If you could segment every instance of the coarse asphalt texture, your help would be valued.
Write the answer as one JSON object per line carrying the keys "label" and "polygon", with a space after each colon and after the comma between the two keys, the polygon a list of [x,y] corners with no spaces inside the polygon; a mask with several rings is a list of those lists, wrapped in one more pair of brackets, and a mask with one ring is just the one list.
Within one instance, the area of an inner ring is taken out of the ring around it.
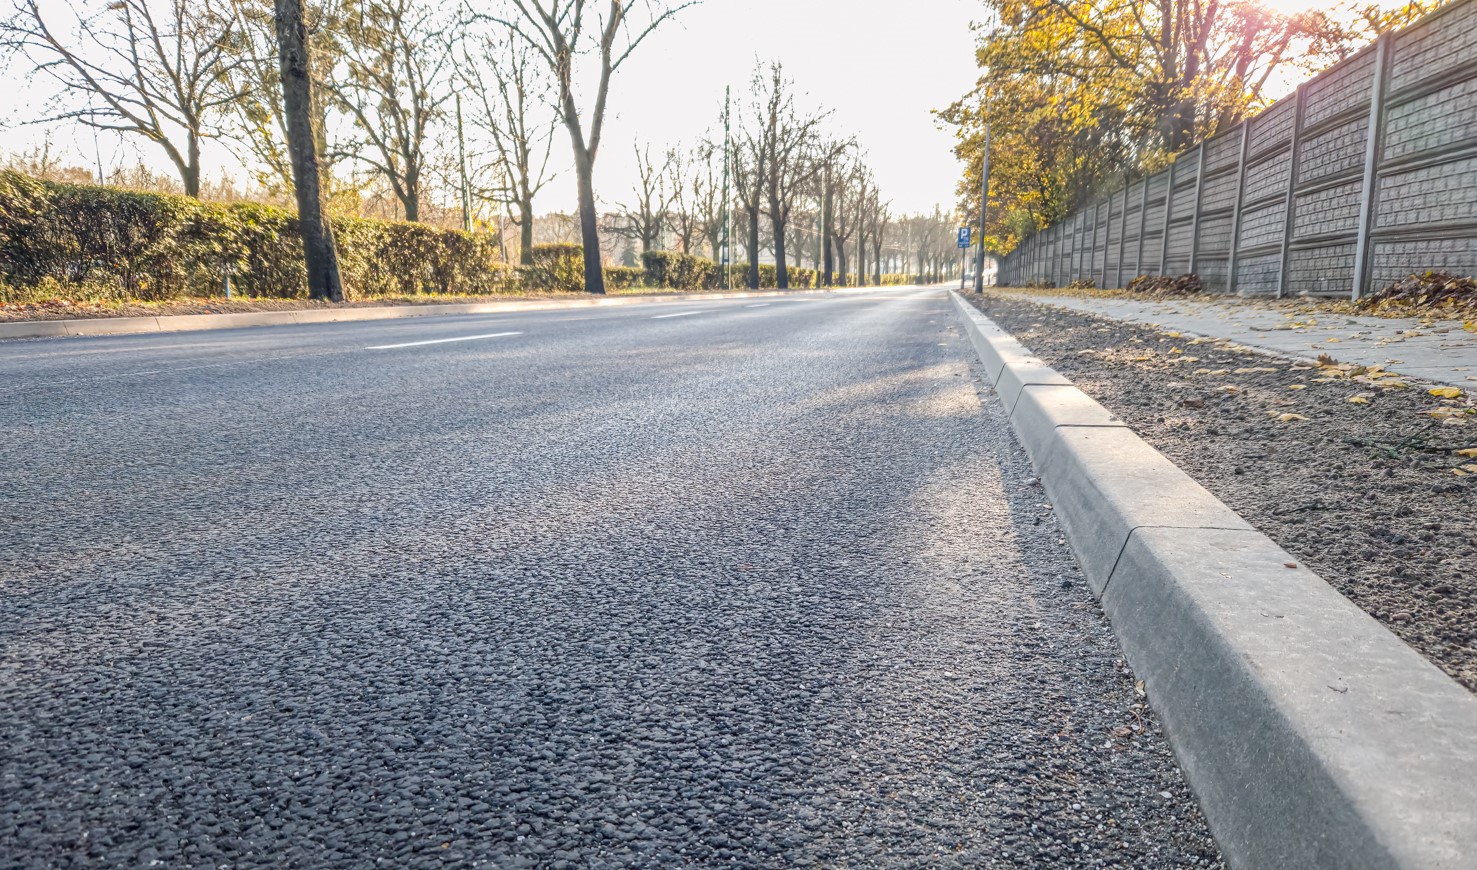
{"label": "coarse asphalt texture", "polygon": [[0,343],[0,867],[133,867],[1220,866],[1218,851],[998,406],[979,379],[942,291],[913,289],[874,294],[146,335]]}

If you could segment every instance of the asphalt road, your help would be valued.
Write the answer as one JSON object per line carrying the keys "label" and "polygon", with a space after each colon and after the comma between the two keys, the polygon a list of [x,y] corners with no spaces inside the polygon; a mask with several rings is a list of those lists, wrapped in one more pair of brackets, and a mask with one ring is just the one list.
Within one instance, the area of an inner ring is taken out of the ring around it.
{"label": "asphalt road", "polygon": [[1001,414],[981,386],[942,292],[906,292],[0,343],[0,866],[332,867],[393,866],[1214,866],[1220,860],[1178,770]]}

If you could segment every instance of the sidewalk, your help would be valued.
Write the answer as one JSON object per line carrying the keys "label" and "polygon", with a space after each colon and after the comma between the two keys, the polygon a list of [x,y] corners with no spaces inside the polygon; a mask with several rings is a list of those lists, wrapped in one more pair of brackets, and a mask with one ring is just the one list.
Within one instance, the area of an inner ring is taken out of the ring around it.
{"label": "sidewalk", "polygon": [[1226,339],[1280,355],[1313,359],[1324,353],[1345,364],[1378,365],[1410,377],[1467,388],[1477,382],[1477,334],[1466,331],[1460,322],[1450,321],[1427,325],[1416,318],[1388,318],[1287,312],[1247,304],[1233,298],[1206,300],[1147,300],[1059,295],[1046,291],[1023,291],[992,288],[992,292],[1074,310],[1181,332]]}

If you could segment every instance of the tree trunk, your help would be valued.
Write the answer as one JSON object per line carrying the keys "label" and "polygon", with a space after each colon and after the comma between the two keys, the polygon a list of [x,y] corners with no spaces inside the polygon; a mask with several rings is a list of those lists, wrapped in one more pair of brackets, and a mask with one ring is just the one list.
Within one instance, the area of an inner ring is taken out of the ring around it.
{"label": "tree trunk", "polygon": [[309,298],[343,302],[345,295],[341,280],[332,229],[324,211],[316,133],[313,121],[313,104],[307,36],[304,21],[304,0],[275,0],[275,16],[289,153],[292,164],[300,230],[304,246]]}
{"label": "tree trunk", "polygon": [[776,289],[784,290],[789,289],[788,271],[786,257],[786,241],[785,236],[786,222],[779,219],[772,220],[775,251],[776,269]]}
{"label": "tree trunk", "polygon": [[189,135],[187,147],[188,153],[188,164],[183,175],[183,181],[184,191],[187,196],[199,198],[201,183],[200,179],[201,173],[200,147],[199,136],[193,133]]}
{"label": "tree trunk", "polygon": [[593,161],[588,153],[576,145],[576,168],[585,276],[585,291],[592,294],[605,295],[605,290],[598,227],[598,217],[593,191]]}
{"label": "tree trunk", "polygon": [[847,280],[849,273],[847,252],[844,240],[838,239],[835,248],[835,253],[837,257],[839,269],[839,279],[837,286],[847,287]]}
{"label": "tree trunk", "polygon": [[822,254],[823,263],[822,268],[822,285],[828,287],[833,284],[833,251],[832,246],[833,224],[833,206],[834,202],[831,170],[829,164],[825,171],[821,231],[823,249]]}
{"label": "tree trunk", "polygon": [[520,222],[520,264],[526,266],[533,265],[534,212],[531,199],[523,199],[518,203]]}
{"label": "tree trunk", "polygon": [[857,286],[861,287],[866,285],[865,269],[866,265],[866,252],[865,237],[860,233],[858,234],[857,265]]}
{"label": "tree trunk", "polygon": [[758,208],[748,211],[749,257],[747,283],[749,289],[759,289],[760,285],[759,250],[759,219]]}

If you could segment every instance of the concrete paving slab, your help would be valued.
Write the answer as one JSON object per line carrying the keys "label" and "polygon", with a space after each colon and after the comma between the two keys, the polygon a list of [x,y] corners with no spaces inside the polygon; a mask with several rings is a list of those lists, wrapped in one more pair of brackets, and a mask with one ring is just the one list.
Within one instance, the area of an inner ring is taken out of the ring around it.
{"label": "concrete paving slab", "polygon": [[1019,292],[1020,297],[1073,310],[1204,336],[1227,339],[1278,355],[1311,360],[1325,353],[1346,364],[1379,365],[1408,376],[1468,388],[1477,383],[1477,336],[1456,322],[1440,322],[1427,326],[1415,318],[1386,318],[1339,315],[1312,315],[1269,309],[1231,299],[1161,301],[1056,295],[1046,291]]}
{"label": "concrete paving slab", "polygon": [[1136,673],[1142,678],[1232,867],[1477,867],[1477,699],[1307,569],[1259,532],[1204,529],[1137,528],[1123,551],[1102,600]]}

